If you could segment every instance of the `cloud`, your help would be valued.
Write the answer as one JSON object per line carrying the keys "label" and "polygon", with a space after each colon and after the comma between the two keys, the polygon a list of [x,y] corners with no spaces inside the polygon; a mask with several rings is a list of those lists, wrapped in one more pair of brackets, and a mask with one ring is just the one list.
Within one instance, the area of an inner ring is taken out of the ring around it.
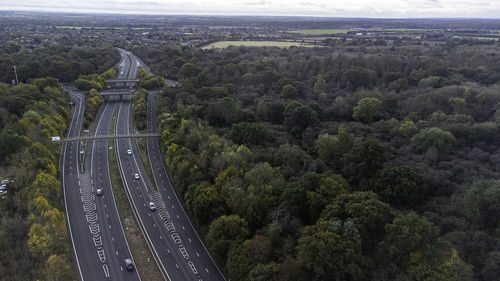
{"label": "cloud", "polygon": [[261,6],[267,4],[267,1],[265,0],[260,0],[262,1],[249,2],[245,2],[244,5],[253,6]]}
{"label": "cloud", "polygon": [[498,18],[500,14],[500,1],[444,0],[348,0],[249,0],[245,1],[237,0],[123,0],[67,0],[63,1],[51,0],[32,0],[14,1],[0,0],[0,10],[31,10],[85,12],[135,13],[152,14],[206,14],[211,15],[215,14],[224,15],[284,15],[342,17],[407,17],[411,18],[428,17],[463,17]]}

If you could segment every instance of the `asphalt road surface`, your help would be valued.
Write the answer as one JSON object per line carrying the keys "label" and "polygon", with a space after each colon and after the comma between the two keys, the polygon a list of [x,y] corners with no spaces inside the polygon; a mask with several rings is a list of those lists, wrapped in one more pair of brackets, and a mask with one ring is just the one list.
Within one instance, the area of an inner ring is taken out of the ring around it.
{"label": "asphalt road surface", "polygon": [[[133,209],[160,268],[166,278],[173,281],[192,280],[225,280],[222,274],[204,246],[201,240],[197,234],[176,195],[164,164],[157,138],[148,138],[147,145],[152,169],[158,192],[154,187],[139,156],[139,152],[136,140],[128,139],[117,139],[115,143],[117,148],[119,165],[126,188],[132,203]],[[133,134],[131,100],[122,100],[119,110],[116,127],[116,134]],[[156,118],[154,112],[154,97],[148,100],[148,129],[156,133]],[[135,70],[140,66],[147,69],[132,53],[120,50],[131,58],[132,64],[130,73],[128,78],[135,78]],[[149,206],[150,202],[154,203],[156,210],[152,211]]]}
{"label": "asphalt road surface", "polygon": [[[79,280],[141,280],[136,270],[127,271],[124,264],[124,258],[132,258],[116,207],[110,181],[108,167],[108,140],[102,140],[90,141],[86,147],[85,170],[81,167],[78,159],[82,145],[77,141],[64,144],[63,151],[63,173],[62,182],[68,230],[78,273]],[[75,109],[67,137],[79,137],[82,128],[84,109],[84,99],[82,94],[69,91],[75,103]],[[101,105],[100,115],[96,119],[96,125],[92,132],[94,134],[108,134],[113,114],[116,107],[116,102],[106,102]],[[122,56],[123,69],[130,69],[130,58]],[[104,193],[100,196],[95,193],[99,187]]]}

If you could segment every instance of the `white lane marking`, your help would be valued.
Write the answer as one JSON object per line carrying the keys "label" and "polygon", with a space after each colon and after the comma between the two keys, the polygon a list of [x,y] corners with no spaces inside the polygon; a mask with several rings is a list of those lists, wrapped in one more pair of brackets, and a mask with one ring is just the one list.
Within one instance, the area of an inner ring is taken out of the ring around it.
{"label": "white lane marking", "polygon": [[200,256],[198,252],[196,252],[196,255],[199,257]]}
{"label": "white lane marking", "polygon": [[115,251],[115,252],[118,257],[118,251]]}
{"label": "white lane marking", "polygon": [[206,267],[205,269],[208,274],[209,272],[209,271]]}
{"label": "white lane marking", "polygon": [[110,277],[108,265],[107,267],[107,264],[105,264],[104,263],[103,268],[106,278]]}

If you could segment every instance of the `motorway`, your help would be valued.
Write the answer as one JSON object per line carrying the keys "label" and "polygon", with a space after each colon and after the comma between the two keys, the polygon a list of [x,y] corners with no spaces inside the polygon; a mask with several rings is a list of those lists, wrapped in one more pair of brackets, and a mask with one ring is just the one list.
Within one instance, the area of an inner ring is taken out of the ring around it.
{"label": "motorway", "polygon": [[[225,279],[206,249],[191,223],[176,195],[164,164],[162,154],[159,148],[158,138],[148,138],[147,147],[154,178],[159,191],[156,191],[140,159],[138,146],[136,140],[128,139],[116,139],[116,144],[119,164],[123,179],[136,216],[161,270],[166,278],[173,281],[190,280],[221,281]],[[133,133],[131,100],[122,100],[119,110],[116,127],[116,135],[129,134]],[[156,133],[155,103],[154,98],[148,98],[148,132]],[[132,60],[132,70],[136,69],[135,65],[142,65],[132,53],[127,53]],[[157,210],[152,212],[149,208],[149,202],[154,202]],[[129,78],[134,78],[134,72],[131,70]],[[134,177],[135,173],[139,174],[139,180]],[[127,154],[128,149],[132,150],[132,155]]]}
{"label": "motorway", "polygon": [[[87,140],[83,167],[78,159],[83,141],[72,141],[63,144],[62,183],[68,230],[70,237],[73,256],[77,267],[80,280],[141,280],[137,270],[127,271],[124,265],[124,259],[129,258],[133,259],[122,227],[120,217],[115,202],[109,174],[108,155],[108,140],[104,139]],[[178,199],[165,166],[157,137],[148,138],[147,145],[149,160],[158,191],[146,172],[144,165],[140,160],[137,140],[129,138],[116,138],[115,142],[120,173],[135,216],[141,228],[142,232],[165,279],[171,281],[198,280],[223,281],[225,278],[209,254],[196,232]],[[115,135],[133,135],[132,112],[130,97],[117,101],[107,97],[102,105],[91,133],[92,137],[108,135],[114,114],[118,110]],[[139,66],[150,73],[147,67],[131,53],[120,49],[121,59],[117,65],[119,69],[117,79],[136,78]],[[78,138],[81,132],[85,107],[83,94],[66,89],[76,104],[67,138]],[[148,132],[156,133],[155,97],[152,93],[148,99]],[[149,202],[155,202],[156,211],[150,211]],[[104,191],[102,195],[95,194],[98,188]],[[134,151],[131,155],[127,153],[128,148]],[[134,174],[140,174],[139,179],[135,178]]]}
{"label": "motorway", "polygon": [[[108,140],[97,140],[89,143],[85,149],[88,155],[85,159],[85,169],[81,169],[78,159],[80,147],[78,141],[64,144],[63,161],[62,167],[63,171],[62,181],[67,224],[74,256],[80,280],[141,280],[137,270],[127,271],[124,267],[124,258],[132,258],[127,241],[125,237],[112,191],[108,167]],[[96,118],[97,124],[92,131],[93,135],[108,134],[112,119],[117,103],[113,101],[106,101],[101,106],[100,115]],[[84,99],[82,94],[69,91],[75,102],[76,107],[67,137],[77,137],[81,133],[84,111]],[[131,67],[130,60],[126,57],[122,57],[121,67],[126,70]],[[96,188],[100,188],[104,191],[102,196],[96,195]]]}

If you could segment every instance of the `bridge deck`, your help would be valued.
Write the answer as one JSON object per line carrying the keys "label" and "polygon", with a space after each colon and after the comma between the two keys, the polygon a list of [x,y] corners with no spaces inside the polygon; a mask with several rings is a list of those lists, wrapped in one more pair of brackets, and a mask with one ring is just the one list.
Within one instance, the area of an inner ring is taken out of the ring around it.
{"label": "bridge deck", "polygon": [[108,96],[125,95],[132,95],[136,92],[134,91],[103,91],[105,92],[100,92],[98,93],[102,96]]}
{"label": "bridge deck", "polygon": [[138,82],[141,80],[137,79],[109,79],[104,81],[106,81],[106,83],[127,83]]}

